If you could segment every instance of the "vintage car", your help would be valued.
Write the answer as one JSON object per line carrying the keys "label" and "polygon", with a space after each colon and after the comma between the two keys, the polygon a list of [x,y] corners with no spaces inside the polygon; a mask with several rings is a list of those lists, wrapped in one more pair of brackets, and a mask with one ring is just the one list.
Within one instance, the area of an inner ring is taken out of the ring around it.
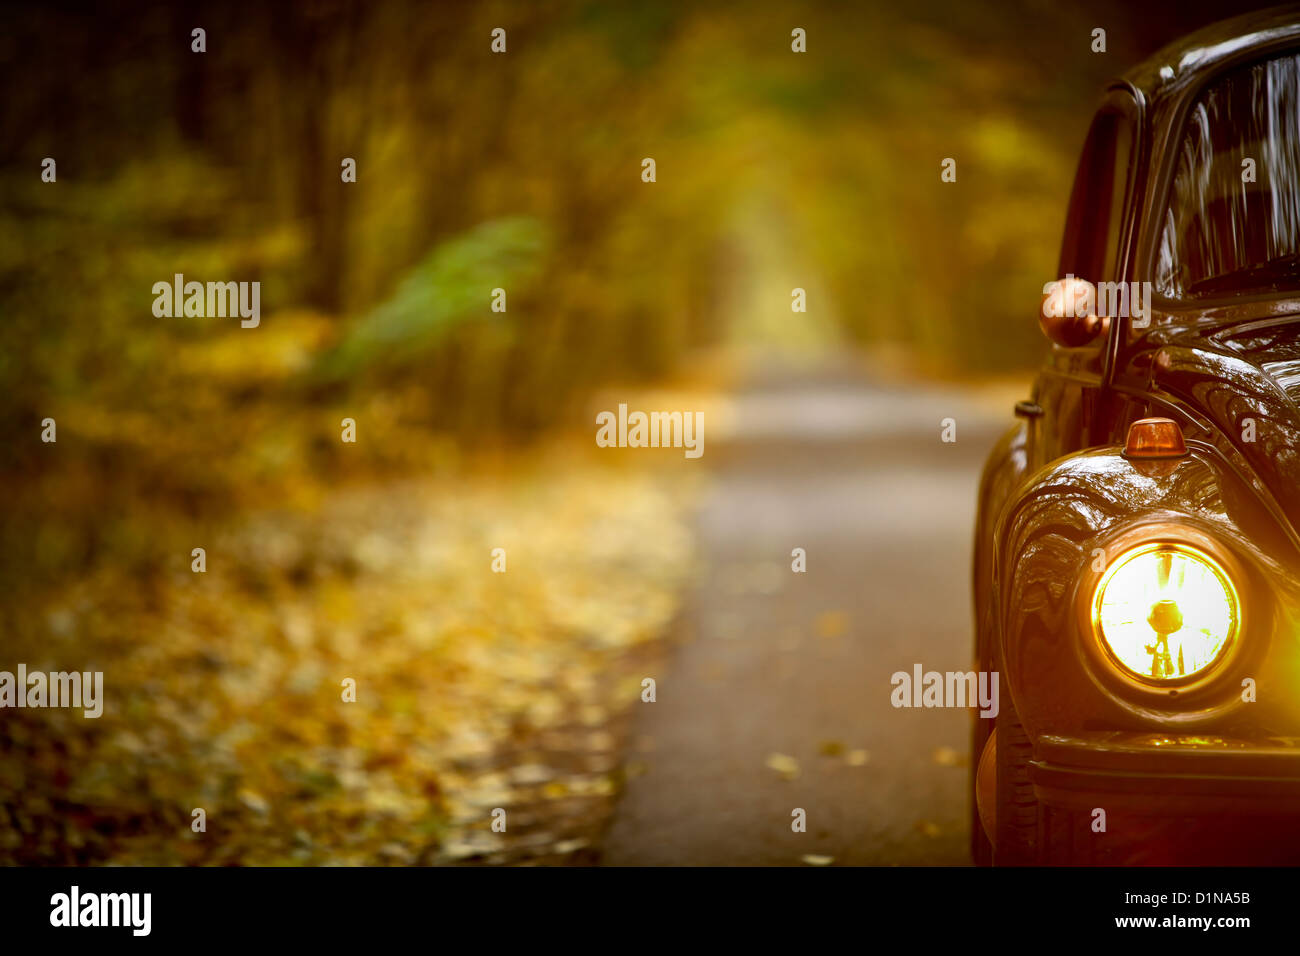
{"label": "vintage car", "polygon": [[973,567],[977,666],[999,674],[1000,706],[995,719],[975,719],[972,768],[974,856],[978,863],[1300,864],[1300,7],[1259,13],[1218,24],[1170,46],[1109,87],[1087,135],[1069,203],[1058,275],[1044,287],[1039,319],[1052,345],[1029,399],[1016,405],[1016,424],[993,450],[981,479]]}

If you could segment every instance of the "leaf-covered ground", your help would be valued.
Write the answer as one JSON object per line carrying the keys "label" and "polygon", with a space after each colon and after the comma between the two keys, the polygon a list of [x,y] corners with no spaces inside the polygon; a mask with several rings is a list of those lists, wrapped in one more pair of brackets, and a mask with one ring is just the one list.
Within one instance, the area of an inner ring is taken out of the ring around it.
{"label": "leaf-covered ground", "polygon": [[[36,626],[7,643],[4,670],[23,660],[30,670],[103,670],[106,704],[97,721],[72,710],[5,710],[0,728],[0,864],[395,864],[461,862],[583,862],[621,783],[620,756],[627,710],[641,699],[639,655],[668,626],[692,558],[683,481],[619,465],[573,464],[572,457],[508,475],[457,481],[417,479],[332,490],[322,487],[274,509],[246,510],[206,545],[207,572],[194,573],[184,550],[165,573],[142,580],[108,560],[32,611]],[[506,572],[491,571],[493,548],[505,548]],[[506,832],[491,829],[495,808],[506,810]],[[344,702],[343,681],[356,681],[356,702]],[[206,813],[206,832],[191,828],[195,808]]]}

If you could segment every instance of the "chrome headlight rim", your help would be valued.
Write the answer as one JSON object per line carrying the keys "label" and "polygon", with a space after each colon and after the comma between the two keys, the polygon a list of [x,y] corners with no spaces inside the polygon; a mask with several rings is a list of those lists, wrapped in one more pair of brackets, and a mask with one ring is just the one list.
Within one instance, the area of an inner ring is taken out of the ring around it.
{"label": "chrome headlight rim", "polygon": [[[1077,582],[1078,646],[1092,679],[1115,701],[1148,719],[1199,719],[1241,705],[1240,682],[1244,665],[1263,651],[1248,640],[1251,612],[1251,580],[1242,561],[1218,538],[1182,522],[1159,521],[1138,525],[1098,540],[1084,549],[1085,563]],[[1226,582],[1235,600],[1235,628],[1212,663],[1189,677],[1158,681],[1134,672],[1117,659],[1103,635],[1095,616],[1104,581],[1138,552],[1168,547],[1194,553],[1195,558],[1208,558]],[[1107,557],[1104,570],[1094,571],[1090,559],[1094,547],[1103,547]]]}

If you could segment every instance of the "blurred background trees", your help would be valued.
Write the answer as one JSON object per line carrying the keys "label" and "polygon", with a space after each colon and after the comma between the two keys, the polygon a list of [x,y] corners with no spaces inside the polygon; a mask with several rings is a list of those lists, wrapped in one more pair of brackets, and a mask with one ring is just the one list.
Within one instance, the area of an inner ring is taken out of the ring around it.
{"label": "blurred background trees", "polygon": [[[0,121],[0,421],[7,436],[0,475],[18,509],[3,548],[14,570],[87,560],[125,501],[172,501],[197,514],[238,495],[239,485],[358,467],[430,467],[431,459],[376,448],[339,462],[335,411],[365,405],[374,420],[447,437],[443,449],[525,440],[552,426],[577,426],[581,399],[598,385],[670,377],[711,346],[894,346],[935,372],[973,374],[1029,368],[1042,352],[1031,310],[1055,260],[1073,162],[1103,82],[1164,42],[1218,16],[1210,2],[1101,3],[1086,10],[1030,0],[893,5],[684,2],[411,3],[379,1],[193,7],[146,3],[132,10],[30,2],[0,12],[0,67],[6,77]],[[255,332],[226,319],[155,319],[150,286],[177,273],[199,280],[261,281],[263,320]],[[59,420],[60,456],[50,456],[35,438],[44,416]],[[809,313],[790,313],[790,289],[807,289]],[[1108,53],[1090,53],[1089,32],[1107,28]],[[507,29],[508,53],[490,53],[490,31]],[[957,183],[939,182],[942,158],[957,159]],[[807,30],[808,54],[790,52],[793,27]],[[45,156],[57,159],[57,185],[38,178]],[[493,287],[507,289],[508,312],[489,310]],[[357,183],[339,181],[344,157],[357,160]],[[657,183],[641,182],[642,158],[657,160]],[[206,53],[191,53],[192,28],[206,29]]]}
{"label": "blurred background trees", "polygon": [[[687,580],[760,580],[751,563],[695,571],[689,515],[699,469],[681,457],[595,455],[589,401],[598,390],[697,384],[754,352],[903,356],[911,372],[939,376],[1026,375],[1045,349],[1032,314],[1055,265],[1073,164],[1103,83],[1160,45],[1220,14],[1204,0],[1069,7],[1046,0],[890,4],[567,0],[95,5],[47,0],[0,9],[0,599],[0,668],[104,670],[110,695],[102,721],[57,709],[10,711],[0,723],[0,863],[432,862],[484,852],[483,809],[532,803],[536,828],[566,860],[603,825],[583,801],[613,799],[621,719],[644,671],[618,671],[671,625]],[[236,318],[155,318],[153,286],[178,274],[197,281],[261,282],[261,325],[245,330]],[[193,806],[211,811],[211,839],[189,830]],[[510,575],[489,572],[488,553],[509,546]],[[355,705],[338,699],[342,675],[363,687]],[[1107,29],[1107,54],[1089,51],[1095,26]],[[790,312],[793,288],[807,290],[808,312]],[[806,30],[808,53],[790,52],[793,28]],[[41,443],[44,418],[56,419],[58,444]],[[356,422],[357,444],[340,443],[341,420]],[[507,29],[507,53],[490,52],[495,27]],[[956,183],[939,181],[945,157],[957,160]],[[57,160],[57,183],[40,180],[45,157]],[[343,159],[356,160],[357,182],[340,181]],[[206,53],[191,52],[193,28],[206,30]],[[656,160],[656,183],[641,182],[644,158]],[[204,574],[189,564],[195,547],[207,548]],[[495,288],[506,290],[507,312],[491,310]]]}

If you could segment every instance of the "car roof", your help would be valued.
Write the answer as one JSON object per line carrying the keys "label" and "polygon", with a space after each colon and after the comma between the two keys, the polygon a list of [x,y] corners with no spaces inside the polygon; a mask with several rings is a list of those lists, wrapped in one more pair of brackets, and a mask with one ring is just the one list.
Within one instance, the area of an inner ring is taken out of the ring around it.
{"label": "car roof", "polygon": [[1286,45],[1292,38],[1300,43],[1300,2],[1249,13],[1218,22],[1187,35],[1166,46],[1122,76],[1122,80],[1140,92],[1147,102],[1158,108],[1172,101],[1221,63],[1253,49],[1268,49]]}

